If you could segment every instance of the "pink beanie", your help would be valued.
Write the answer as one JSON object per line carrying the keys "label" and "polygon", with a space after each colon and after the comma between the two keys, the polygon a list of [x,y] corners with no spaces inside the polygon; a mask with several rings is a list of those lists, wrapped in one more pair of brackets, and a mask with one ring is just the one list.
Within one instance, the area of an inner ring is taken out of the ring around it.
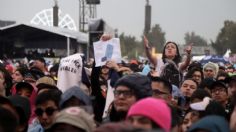
{"label": "pink beanie", "polygon": [[153,97],[149,97],[144,99],[143,99],[137,102],[133,105],[131,107],[128,112],[127,117],[127,118],[131,116],[139,115],[140,116],[144,116],[150,119],[159,126],[167,132],[169,132],[171,128],[171,111],[169,107],[165,102],[164,100],[152,98]]}

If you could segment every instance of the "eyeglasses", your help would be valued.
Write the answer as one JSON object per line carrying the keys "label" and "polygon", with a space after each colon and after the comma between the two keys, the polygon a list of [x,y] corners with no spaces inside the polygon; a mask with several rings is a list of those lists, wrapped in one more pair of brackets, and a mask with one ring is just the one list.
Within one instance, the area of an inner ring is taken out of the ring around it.
{"label": "eyeglasses", "polygon": [[216,89],[212,89],[211,92],[215,94],[217,92],[222,93],[220,92],[225,92],[227,91],[223,88],[214,88]]}
{"label": "eyeglasses", "polygon": [[126,98],[132,97],[134,94],[134,92],[129,90],[125,90],[123,91],[119,90],[115,90],[114,92],[114,96],[117,97],[119,97],[121,94]]}
{"label": "eyeglasses", "polygon": [[57,109],[50,107],[49,107],[44,110],[40,108],[38,108],[35,110],[35,114],[38,116],[42,116],[44,112],[49,116],[52,116],[55,111],[57,111]]}
{"label": "eyeglasses", "polygon": [[151,90],[153,91],[153,95],[160,95],[167,94],[169,93],[161,91],[158,89],[153,89],[155,90]]}

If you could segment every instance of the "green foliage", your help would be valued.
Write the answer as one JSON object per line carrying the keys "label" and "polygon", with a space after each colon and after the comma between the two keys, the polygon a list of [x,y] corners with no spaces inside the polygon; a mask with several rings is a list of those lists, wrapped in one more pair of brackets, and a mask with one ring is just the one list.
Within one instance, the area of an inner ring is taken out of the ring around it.
{"label": "green foliage", "polygon": [[127,36],[123,33],[118,37],[120,38],[121,52],[122,56],[128,56],[129,59],[137,58],[137,54],[138,56],[140,52],[138,54],[138,47],[142,46],[143,45],[140,45],[140,41],[139,43],[134,36]]}
{"label": "green foliage", "polygon": [[236,53],[236,22],[227,20],[224,22],[224,26],[219,33],[216,39],[215,43],[212,44],[215,49],[216,49],[217,53],[222,55],[223,54],[225,53],[227,49],[231,49],[232,53]]}
{"label": "green foliage", "polygon": [[200,36],[195,34],[195,32],[190,32],[192,33],[187,32],[186,34],[185,32],[185,38],[184,36],[185,42],[185,44],[189,44],[193,43],[194,46],[207,46],[207,42],[204,38]]}
{"label": "green foliage", "polygon": [[163,32],[159,24],[155,24],[151,29],[151,31],[150,32],[146,34],[147,39],[148,38],[150,45],[151,46],[156,48],[157,52],[160,52],[158,53],[162,52],[162,50],[164,46],[165,40],[166,42],[165,37],[165,32]]}
{"label": "green foliage", "polygon": [[[138,57],[139,55],[144,56],[145,56],[145,54],[143,40],[142,38],[142,41],[135,40],[137,39],[133,36],[128,35],[128,36],[123,33],[119,36],[120,40],[121,48],[121,52],[122,56],[128,56],[129,59],[134,59]],[[149,41],[151,46],[155,47],[159,52],[162,52],[163,46],[165,42],[165,34],[162,30],[158,24],[157,24],[152,27],[151,31],[147,34],[146,35]]]}

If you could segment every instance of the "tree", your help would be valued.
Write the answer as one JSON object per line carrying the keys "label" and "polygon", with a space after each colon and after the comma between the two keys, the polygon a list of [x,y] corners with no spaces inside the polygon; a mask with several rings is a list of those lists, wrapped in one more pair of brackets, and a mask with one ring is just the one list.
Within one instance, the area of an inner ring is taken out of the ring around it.
{"label": "tree", "polygon": [[217,36],[215,43],[212,44],[213,46],[216,50],[218,54],[223,55],[226,51],[227,49],[231,49],[232,53],[236,53],[236,22],[227,20],[224,22],[224,26],[221,30]]}
{"label": "tree", "polygon": [[134,36],[127,36],[123,33],[118,37],[120,38],[121,52],[122,56],[128,56],[129,59],[136,58],[139,53],[142,53],[138,51],[138,47],[142,46],[140,45],[140,41],[139,43]]}
{"label": "tree", "polygon": [[194,46],[207,46],[207,42],[204,38],[200,36],[195,34],[195,32],[190,32],[192,33],[187,32],[186,34],[185,32],[185,38],[184,36],[185,42],[185,44],[188,44],[193,43]]}
{"label": "tree", "polygon": [[160,52],[158,53],[162,52],[162,50],[164,46],[165,40],[166,42],[165,37],[165,32],[163,32],[159,24],[155,24],[151,29],[151,31],[150,32],[146,34],[147,39],[148,38],[150,45],[156,48],[157,52]]}
{"label": "tree", "polygon": [[[137,40],[136,39],[134,36],[129,36],[131,35],[126,36],[123,32],[121,35],[119,35],[121,47],[121,52],[122,56],[128,56],[129,59],[133,59],[136,58],[137,60],[138,55],[145,55],[143,43],[143,39],[141,42]],[[154,25],[149,33],[146,34],[146,36],[148,39],[150,43],[150,45],[156,48],[158,52],[162,52],[163,47],[165,42],[165,34],[162,30],[158,24]]]}

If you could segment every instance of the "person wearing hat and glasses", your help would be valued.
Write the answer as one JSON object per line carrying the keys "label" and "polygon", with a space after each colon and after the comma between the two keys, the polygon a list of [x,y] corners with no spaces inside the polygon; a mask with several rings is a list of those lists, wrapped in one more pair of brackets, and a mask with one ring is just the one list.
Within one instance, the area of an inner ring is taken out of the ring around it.
{"label": "person wearing hat and glasses", "polygon": [[127,75],[119,79],[116,83],[114,87],[115,88],[114,93],[114,102],[112,105],[111,111],[110,112],[106,118],[105,117],[104,122],[118,122],[124,120],[125,120],[127,113],[129,109],[133,104],[139,100],[144,98],[149,97],[152,95],[151,83],[150,79],[146,76],[145,76],[138,74],[129,74],[131,75]]}

